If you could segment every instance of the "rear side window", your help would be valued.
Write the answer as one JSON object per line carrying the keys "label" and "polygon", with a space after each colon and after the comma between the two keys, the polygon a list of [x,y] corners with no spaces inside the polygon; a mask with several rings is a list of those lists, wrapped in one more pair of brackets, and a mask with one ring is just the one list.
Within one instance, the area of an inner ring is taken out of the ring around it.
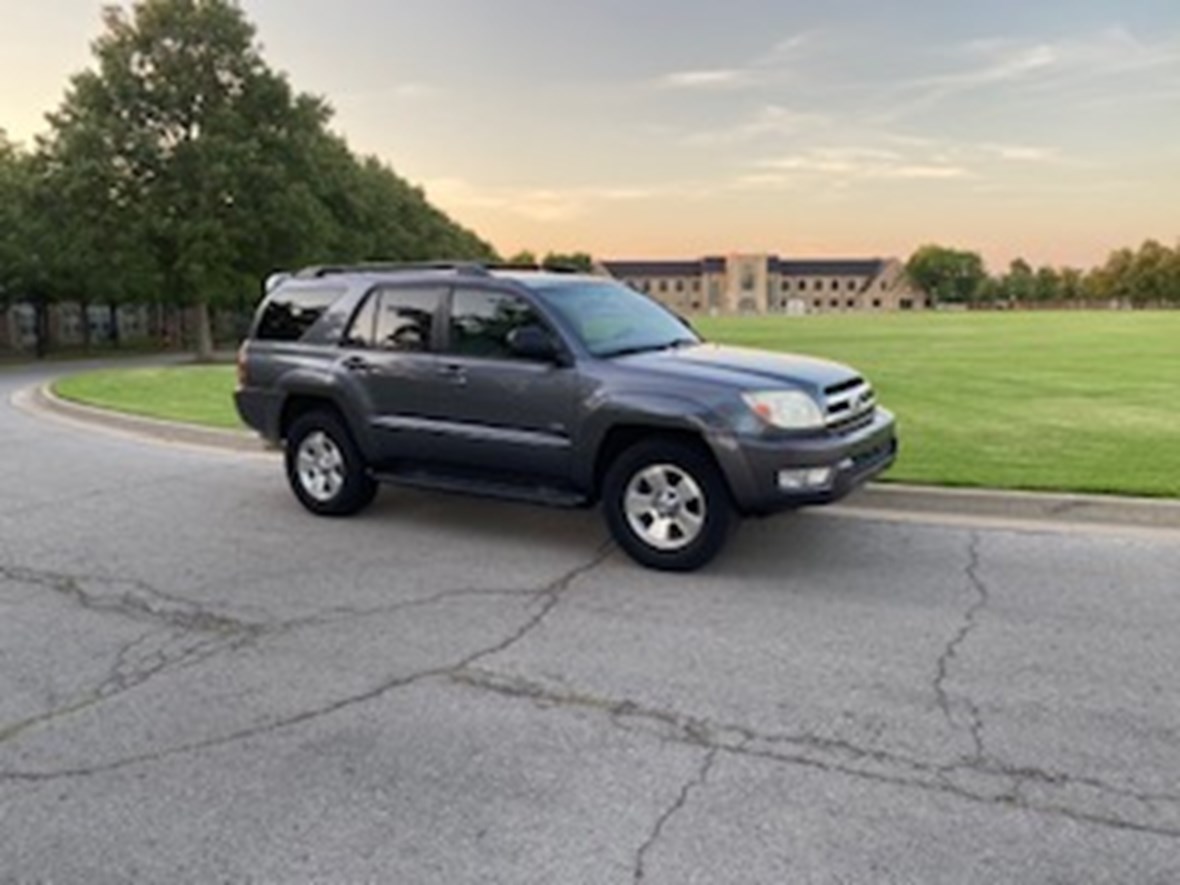
{"label": "rear side window", "polygon": [[430,350],[435,318],[445,294],[446,289],[390,288],[373,293],[360,311],[347,337],[349,345],[405,352],[425,352]]}
{"label": "rear side window", "polygon": [[264,308],[257,326],[256,335],[257,339],[283,341],[298,341],[340,296],[343,292],[333,289],[299,289],[286,291],[279,290],[271,296]]}

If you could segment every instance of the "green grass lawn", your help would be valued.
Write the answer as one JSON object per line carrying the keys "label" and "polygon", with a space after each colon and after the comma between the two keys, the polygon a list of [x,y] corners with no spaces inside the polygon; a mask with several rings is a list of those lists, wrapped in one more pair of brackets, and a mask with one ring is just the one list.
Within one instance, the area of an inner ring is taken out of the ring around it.
{"label": "green grass lawn", "polygon": [[231,365],[171,366],[173,367],[105,370],[62,378],[54,384],[55,393],[65,399],[130,413],[221,428],[243,428],[232,401],[232,393],[235,383],[235,368]]}
{"label": "green grass lawn", "polygon": [[888,478],[898,481],[1021,489],[1048,489],[1167,496],[1180,496],[1180,312],[1122,313],[1094,312],[925,314],[707,319],[699,324],[708,337],[733,344],[802,352],[847,362],[866,374],[877,388],[881,402],[898,414],[903,452]]}
{"label": "green grass lawn", "polygon": [[[866,374],[877,387],[881,402],[899,415],[902,455],[888,476],[890,480],[945,485],[1180,496],[1180,312],[1123,313],[1064,312],[1016,314],[913,314],[701,319],[697,325],[709,338],[726,343],[805,353],[847,362]],[[125,411],[225,427],[240,427],[232,404],[233,368],[218,366],[100,372],[59,381],[57,391],[65,397]]]}

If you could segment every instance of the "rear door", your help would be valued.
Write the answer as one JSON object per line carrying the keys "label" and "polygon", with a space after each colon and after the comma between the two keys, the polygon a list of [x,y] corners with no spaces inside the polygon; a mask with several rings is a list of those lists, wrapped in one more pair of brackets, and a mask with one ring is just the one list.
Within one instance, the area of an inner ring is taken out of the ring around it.
{"label": "rear door", "polygon": [[415,286],[388,286],[372,291],[358,310],[343,340],[342,365],[361,393],[362,407],[368,418],[380,461],[425,460],[438,454],[435,424],[445,409],[439,398],[441,383],[436,346],[439,331],[438,322],[447,292],[447,287]]}

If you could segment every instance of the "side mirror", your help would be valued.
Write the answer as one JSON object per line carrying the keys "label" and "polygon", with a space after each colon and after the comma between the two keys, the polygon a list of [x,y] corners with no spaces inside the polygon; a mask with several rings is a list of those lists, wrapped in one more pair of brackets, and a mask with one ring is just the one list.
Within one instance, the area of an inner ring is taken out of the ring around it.
{"label": "side mirror", "polygon": [[513,354],[524,359],[553,362],[557,360],[558,350],[550,334],[539,325],[529,325],[517,328],[511,331],[507,337],[507,345]]}

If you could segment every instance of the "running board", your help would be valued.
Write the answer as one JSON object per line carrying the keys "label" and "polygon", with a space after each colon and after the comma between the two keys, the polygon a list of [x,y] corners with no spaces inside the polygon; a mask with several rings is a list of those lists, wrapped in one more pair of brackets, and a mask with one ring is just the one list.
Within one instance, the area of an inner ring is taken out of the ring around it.
{"label": "running board", "polygon": [[585,506],[589,503],[586,496],[573,491],[539,484],[426,471],[421,469],[407,469],[390,472],[376,472],[373,477],[380,482],[428,490],[517,501],[559,508],[576,508]]}

